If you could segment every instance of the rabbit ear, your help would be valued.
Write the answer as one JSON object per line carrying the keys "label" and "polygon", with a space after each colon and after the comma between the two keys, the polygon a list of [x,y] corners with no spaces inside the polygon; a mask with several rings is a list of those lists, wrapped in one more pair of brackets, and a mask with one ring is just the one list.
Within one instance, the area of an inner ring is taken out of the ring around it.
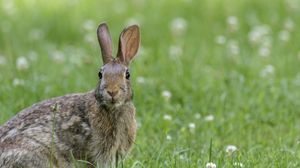
{"label": "rabbit ear", "polygon": [[138,50],[140,41],[140,35],[139,28],[137,25],[133,25],[129,27],[125,29],[124,29],[120,35],[119,42],[119,47],[117,56],[125,65],[129,65],[130,62],[136,54]]}
{"label": "rabbit ear", "polygon": [[113,59],[112,54],[112,40],[109,32],[108,27],[106,23],[101,23],[103,24],[100,24],[97,30],[98,41],[100,46],[102,55],[103,63],[104,64],[108,63],[109,62]]}

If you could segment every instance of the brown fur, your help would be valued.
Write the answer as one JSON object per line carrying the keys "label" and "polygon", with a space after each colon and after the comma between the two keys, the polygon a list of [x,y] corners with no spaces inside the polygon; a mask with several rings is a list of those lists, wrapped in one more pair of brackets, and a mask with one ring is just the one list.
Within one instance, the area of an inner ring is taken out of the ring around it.
{"label": "brown fur", "polygon": [[[117,157],[123,157],[129,152],[131,147],[134,142],[136,133],[135,108],[132,102],[132,92],[130,84],[130,80],[126,78],[129,62],[136,53],[139,43],[139,34],[138,27],[134,26],[124,29],[120,37],[120,42],[123,47],[123,52],[127,53],[116,58],[111,58],[111,40],[106,24],[101,24],[98,29],[98,37],[101,48],[104,65],[101,70],[102,77],[96,89],[86,93],[80,94],[72,94],[43,101],[23,110],[2,126],[0,128],[0,168],[31,168],[62,167],[64,168],[73,167],[73,159],[86,160],[94,165],[98,164],[103,167],[108,167],[114,165]],[[134,37],[135,41],[127,39]],[[130,45],[126,42],[130,40]]]}

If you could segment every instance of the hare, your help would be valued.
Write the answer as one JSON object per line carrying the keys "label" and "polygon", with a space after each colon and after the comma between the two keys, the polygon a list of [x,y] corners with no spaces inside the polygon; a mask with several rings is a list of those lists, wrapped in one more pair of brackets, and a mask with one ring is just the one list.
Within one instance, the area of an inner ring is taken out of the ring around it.
{"label": "hare", "polygon": [[118,160],[125,156],[130,150],[135,140],[136,133],[135,108],[132,101],[133,95],[130,83],[130,75],[129,66],[131,61],[135,56],[138,50],[140,41],[140,34],[138,25],[133,25],[126,28],[120,33],[118,53],[115,59],[112,55],[112,42],[107,25],[103,23],[98,26],[97,33],[98,39],[101,49],[103,64],[98,74],[99,82],[95,89],[86,93],[71,94],[47,100],[37,103],[30,107],[25,109],[0,127],[0,168],[47,168],[45,167],[65,168],[74,167],[74,160],[84,160],[88,162],[93,166],[108,167],[113,166],[118,164]]}

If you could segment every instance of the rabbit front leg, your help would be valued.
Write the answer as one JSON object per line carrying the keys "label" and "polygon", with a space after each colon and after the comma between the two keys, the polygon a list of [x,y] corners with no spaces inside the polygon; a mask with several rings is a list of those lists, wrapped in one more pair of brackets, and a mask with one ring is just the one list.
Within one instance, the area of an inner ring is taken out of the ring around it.
{"label": "rabbit front leg", "polygon": [[0,167],[7,168],[46,168],[51,167],[56,168],[57,163],[53,162],[50,162],[49,158],[45,155],[41,154],[38,154],[28,150],[17,148],[16,149],[12,149],[8,151],[1,151],[0,158]]}

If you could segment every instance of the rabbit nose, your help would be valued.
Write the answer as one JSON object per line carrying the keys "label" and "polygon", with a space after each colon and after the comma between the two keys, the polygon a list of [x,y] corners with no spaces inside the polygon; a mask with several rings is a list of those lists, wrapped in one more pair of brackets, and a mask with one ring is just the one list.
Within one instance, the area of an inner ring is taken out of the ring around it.
{"label": "rabbit nose", "polygon": [[118,91],[107,91],[107,92],[111,97],[115,97],[118,93]]}

